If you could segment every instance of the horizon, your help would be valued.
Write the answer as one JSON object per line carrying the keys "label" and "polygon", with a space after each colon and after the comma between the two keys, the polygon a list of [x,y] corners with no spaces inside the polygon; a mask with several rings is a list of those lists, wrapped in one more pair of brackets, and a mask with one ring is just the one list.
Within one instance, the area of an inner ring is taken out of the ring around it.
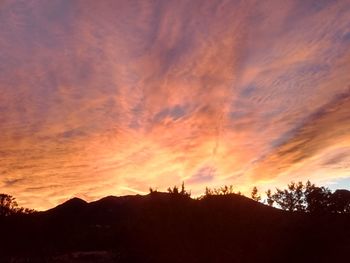
{"label": "horizon", "polygon": [[202,194],[205,188],[232,185],[247,196],[255,185],[263,193],[267,188],[283,187],[291,181],[309,181],[333,189],[350,189],[350,2],[346,0],[332,1],[273,0],[263,1],[214,1],[210,0],[150,1],[77,0],[47,1],[5,1],[0,4],[0,192],[13,195],[21,206],[41,210],[53,207],[74,196],[87,201],[96,200],[109,195],[146,194],[150,186],[162,189],[184,182],[194,196]]}
{"label": "horizon", "polygon": [[[87,203],[92,203],[97,202],[110,197],[118,198],[134,196],[146,196],[154,194],[167,194],[172,195],[175,188],[180,191],[182,186],[184,192],[179,192],[180,195],[183,195],[193,200],[201,200],[209,195],[214,196],[219,196],[223,195],[228,196],[241,196],[252,200],[262,204],[276,208],[280,210],[286,210],[277,204],[269,205],[267,191],[268,189],[273,194],[280,190],[286,190],[291,191],[288,186],[295,183],[302,183],[303,187],[303,195],[306,195],[305,188],[308,182],[309,183],[317,188],[318,188],[334,193],[338,190],[347,190],[350,194],[350,189],[342,188],[330,188],[319,185],[314,184],[308,180],[305,183],[301,181],[297,182],[292,181],[283,187],[279,188],[275,187],[274,189],[269,188],[264,191],[262,191],[255,186],[252,186],[249,192],[244,193],[238,190],[232,185],[224,185],[217,187],[210,187],[206,186],[203,192],[198,194],[193,195],[191,189],[187,189],[183,181],[181,186],[177,185],[170,186],[164,190],[152,187],[149,187],[148,191],[137,193],[133,193],[121,195],[113,194],[108,195],[100,197],[96,199],[91,199],[87,200],[83,198],[76,196],[71,196],[57,204],[53,206],[40,209],[35,208],[31,207],[23,207],[17,202],[16,197],[10,195],[10,197],[14,198],[13,200],[16,204],[14,209],[28,209],[33,212],[45,212],[72,200],[77,199],[81,200]],[[253,191],[254,187],[256,191],[253,198]],[[229,192],[224,192],[224,187]],[[0,194],[9,195],[4,193],[0,193]],[[255,198],[258,197],[258,200]]]}
{"label": "horizon", "polygon": [[266,202],[262,201],[257,189],[253,189],[250,198],[236,193],[228,186],[217,189],[206,189],[205,194],[200,198],[193,199],[183,183],[180,187],[170,187],[167,193],[150,190],[149,195],[109,196],[91,203],[75,198],[47,211],[38,212],[17,206],[14,199],[6,195],[0,195],[0,221],[3,228],[0,258],[0,262],[57,262],[61,263],[76,262],[145,262],[231,262],[280,262],[282,258],[287,258],[286,262],[340,262],[346,260],[350,233],[350,191],[339,191],[331,192],[323,187],[318,187],[308,181],[305,185],[299,182],[288,184],[287,188],[268,193]]}

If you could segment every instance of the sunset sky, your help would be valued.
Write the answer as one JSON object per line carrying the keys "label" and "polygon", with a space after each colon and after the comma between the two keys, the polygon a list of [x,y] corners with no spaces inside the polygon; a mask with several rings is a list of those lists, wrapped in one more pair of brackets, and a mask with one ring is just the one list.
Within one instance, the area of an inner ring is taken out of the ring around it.
{"label": "sunset sky", "polygon": [[245,1],[193,0],[46,0],[5,1],[0,1],[0,191],[15,196],[20,205],[37,209],[47,209],[75,196],[90,201],[109,195],[137,194],[147,193],[150,186],[161,190],[184,181],[194,196],[204,192],[205,186],[214,187],[230,184],[246,194],[255,184],[261,190],[283,185],[292,180],[309,180],[334,188],[350,188],[350,0],[249,0]]}

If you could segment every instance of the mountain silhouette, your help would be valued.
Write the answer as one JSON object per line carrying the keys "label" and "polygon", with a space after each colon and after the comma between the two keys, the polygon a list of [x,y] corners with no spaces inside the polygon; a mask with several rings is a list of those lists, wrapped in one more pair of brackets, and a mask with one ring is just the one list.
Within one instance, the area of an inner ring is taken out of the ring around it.
{"label": "mountain silhouette", "polygon": [[240,195],[233,194],[208,196],[198,200],[177,194],[154,192],[147,195],[124,196],[120,197],[110,196],[89,203],[76,197],[49,210],[28,215],[19,215],[1,218],[0,262],[177,262],[325,262],[347,262],[350,245],[350,217],[346,214],[337,214],[315,215],[299,212],[289,212],[270,207]]}

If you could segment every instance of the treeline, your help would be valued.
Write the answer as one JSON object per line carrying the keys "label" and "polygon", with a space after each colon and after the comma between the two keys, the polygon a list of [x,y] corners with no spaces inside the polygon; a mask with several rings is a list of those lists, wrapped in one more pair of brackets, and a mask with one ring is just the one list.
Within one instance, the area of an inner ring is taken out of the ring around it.
{"label": "treeline", "polygon": [[[284,210],[294,212],[304,212],[320,214],[327,213],[350,214],[350,191],[346,190],[337,190],[333,192],[327,187],[320,187],[308,181],[304,184],[303,182],[292,182],[284,189],[276,188],[273,193],[269,188],[265,193],[265,198],[262,197],[257,187],[253,187],[250,198],[258,202]],[[13,196],[6,194],[0,194],[0,217],[21,214],[29,214],[34,212],[36,210],[20,207]],[[243,195],[240,191],[234,191],[233,185],[226,185],[218,188],[212,188],[206,187],[204,195],[196,198],[200,200],[217,195]],[[168,193],[180,197],[191,198],[191,192],[186,189],[184,181],[180,187],[176,186],[167,188]],[[150,188],[150,194],[158,193],[157,189]]]}
{"label": "treeline", "polygon": [[[266,193],[266,203],[271,206],[275,205],[283,210],[316,213],[350,213],[350,191],[346,190],[337,190],[333,192],[328,187],[319,187],[307,180],[306,184],[299,182],[292,182],[287,185],[287,188],[283,189],[276,188],[275,192],[268,190]],[[253,196],[253,190],[252,195]]]}
{"label": "treeline", "polygon": [[[265,193],[266,198],[262,198],[257,187],[253,187],[250,198],[254,200],[283,210],[290,211],[316,213],[320,214],[323,213],[350,213],[350,191],[346,190],[337,190],[333,192],[328,187],[320,187],[308,181],[304,184],[303,182],[292,182],[284,189],[277,188],[273,193],[269,188]],[[244,195],[239,191],[234,191],[233,185],[227,185],[217,188],[212,188],[206,187],[204,195],[197,198],[202,199],[217,195]],[[174,186],[173,188],[168,187],[168,193],[176,195],[189,197],[191,196],[191,192],[185,189],[185,185],[182,183],[181,187]],[[156,189],[150,188],[150,194],[158,191]]]}

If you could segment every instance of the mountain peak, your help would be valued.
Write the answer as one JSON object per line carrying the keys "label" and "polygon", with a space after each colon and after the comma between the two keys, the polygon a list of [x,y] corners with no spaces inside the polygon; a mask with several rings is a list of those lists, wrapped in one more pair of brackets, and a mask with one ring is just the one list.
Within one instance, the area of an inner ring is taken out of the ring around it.
{"label": "mountain peak", "polygon": [[66,211],[75,210],[84,207],[88,204],[86,201],[77,197],[73,197],[75,198],[70,199],[63,203],[47,211]]}

